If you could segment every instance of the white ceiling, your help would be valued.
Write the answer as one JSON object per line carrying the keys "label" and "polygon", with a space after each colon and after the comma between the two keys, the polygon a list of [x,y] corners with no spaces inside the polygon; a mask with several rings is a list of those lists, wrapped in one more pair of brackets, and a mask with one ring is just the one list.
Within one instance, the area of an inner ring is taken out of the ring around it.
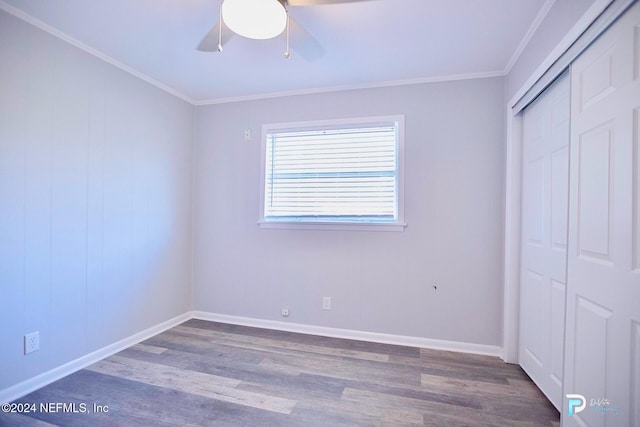
{"label": "white ceiling", "polygon": [[284,36],[269,40],[255,41],[236,36],[224,45],[224,53],[206,53],[195,50],[201,39],[218,20],[221,0],[0,0],[0,7],[32,17],[163,85],[196,103],[348,87],[367,87],[407,81],[426,81],[467,76],[500,75],[507,71],[529,30],[544,11],[550,0],[374,0],[345,4],[289,8],[290,15],[320,42],[326,53],[320,58],[309,62],[295,52],[296,38],[291,39],[293,55],[288,61],[283,55],[285,48]]}

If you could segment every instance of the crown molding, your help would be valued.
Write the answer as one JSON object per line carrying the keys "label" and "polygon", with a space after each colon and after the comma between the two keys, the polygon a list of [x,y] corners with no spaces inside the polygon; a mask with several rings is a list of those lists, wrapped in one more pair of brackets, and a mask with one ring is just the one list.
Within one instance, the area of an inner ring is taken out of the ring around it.
{"label": "crown molding", "polygon": [[508,102],[508,107],[511,109],[542,76],[564,53],[597,18],[609,5],[614,0],[594,0],[592,4],[565,35],[557,44],[537,68],[533,71],[525,82],[516,92]]}
{"label": "crown molding", "polygon": [[503,73],[507,76],[535,34],[553,6],[556,0],[547,0],[542,7],[517,47],[504,69]]}
{"label": "crown molding", "polygon": [[176,90],[124,64],[98,50],[93,48],[86,44],[47,24],[40,20],[13,6],[8,4],[2,0],[0,0],[0,9],[17,18],[53,36],[62,40],[83,51],[92,55],[113,66],[122,70],[184,101],[195,106],[195,101]]}
{"label": "crown molding", "polygon": [[293,96],[328,93],[344,91],[390,87],[486,78],[504,77],[524,48],[548,12],[555,0],[547,0],[541,11],[520,44],[505,70],[496,70],[485,72],[443,75],[410,79],[406,79],[347,85],[320,87],[306,89],[267,93],[225,98],[216,98],[204,100],[195,100],[176,90],[134,69],[98,50],[74,38],[52,26],[7,3],[3,0],[0,0],[0,9],[19,19],[96,57],[107,63],[128,73],[194,106],[203,106]]}
{"label": "crown molding", "polygon": [[506,76],[502,70],[488,72],[448,75],[401,80],[376,82],[372,83],[314,88],[291,91],[287,91],[234,97],[205,100],[195,102],[195,106],[201,106],[221,104],[267,99],[292,96],[327,93],[333,92],[401,86],[454,81],[476,79],[500,77]]}

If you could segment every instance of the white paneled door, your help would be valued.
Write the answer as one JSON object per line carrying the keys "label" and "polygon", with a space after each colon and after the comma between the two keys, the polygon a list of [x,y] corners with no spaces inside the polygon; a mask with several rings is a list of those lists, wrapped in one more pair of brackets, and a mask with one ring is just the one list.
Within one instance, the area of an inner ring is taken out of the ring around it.
{"label": "white paneled door", "polygon": [[565,73],[523,112],[523,198],[522,237],[520,333],[519,360],[522,367],[558,409],[562,403],[564,322],[565,318],[566,268],[570,131],[569,127],[570,107],[570,83],[568,73]]}
{"label": "white paneled door", "polygon": [[567,410],[562,410],[563,426],[640,426],[640,141],[640,3],[631,9],[573,63],[571,73],[571,175],[569,228],[565,379],[565,393],[581,395],[585,400],[585,408],[570,416]]}

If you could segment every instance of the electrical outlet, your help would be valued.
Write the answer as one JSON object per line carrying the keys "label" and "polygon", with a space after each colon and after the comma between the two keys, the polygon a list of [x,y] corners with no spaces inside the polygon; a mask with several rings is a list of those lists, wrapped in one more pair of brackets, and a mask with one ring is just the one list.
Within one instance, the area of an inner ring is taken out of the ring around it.
{"label": "electrical outlet", "polygon": [[322,306],[323,310],[331,310],[331,297],[323,297]]}
{"label": "electrical outlet", "polygon": [[25,355],[33,352],[39,350],[39,331],[35,331],[24,336],[24,353]]}
{"label": "electrical outlet", "polygon": [[289,315],[289,309],[287,308],[283,308],[281,312],[282,316],[284,317],[288,317]]}
{"label": "electrical outlet", "polygon": [[252,137],[251,130],[252,129],[246,129],[244,132],[244,137],[245,141],[250,141]]}

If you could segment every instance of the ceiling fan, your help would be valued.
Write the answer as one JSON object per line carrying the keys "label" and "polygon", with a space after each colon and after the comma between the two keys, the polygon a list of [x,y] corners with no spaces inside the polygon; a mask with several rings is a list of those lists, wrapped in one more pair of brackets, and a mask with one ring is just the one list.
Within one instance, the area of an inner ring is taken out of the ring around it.
{"label": "ceiling fan", "polygon": [[206,52],[222,52],[224,44],[236,34],[251,39],[270,39],[285,33],[286,37],[286,48],[284,55],[287,59],[292,56],[288,45],[291,37],[294,41],[295,50],[304,58],[308,60],[316,60],[324,54],[324,50],[318,41],[293,19],[289,13],[289,7],[326,5],[358,2],[370,0],[222,0],[220,10],[219,22],[213,26],[198,45],[197,49]]}

